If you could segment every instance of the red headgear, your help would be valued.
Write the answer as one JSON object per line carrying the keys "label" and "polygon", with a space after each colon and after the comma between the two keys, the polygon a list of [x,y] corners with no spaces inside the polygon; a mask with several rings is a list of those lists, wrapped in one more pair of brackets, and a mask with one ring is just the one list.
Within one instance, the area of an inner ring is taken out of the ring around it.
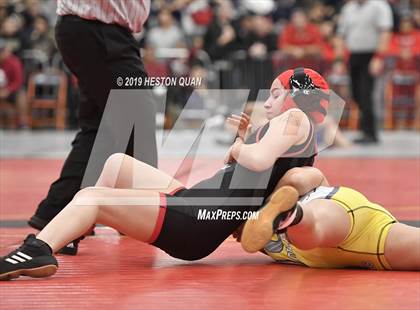
{"label": "red headgear", "polygon": [[[281,112],[287,111],[288,109],[295,108],[301,108],[313,120],[317,123],[322,123],[326,115],[328,107],[329,89],[328,83],[326,81],[318,72],[308,68],[297,68],[293,70],[288,70],[280,74],[277,78],[286,90],[298,90],[299,94],[295,97],[289,93],[284,102],[281,108]],[[307,89],[309,93],[302,92]]]}

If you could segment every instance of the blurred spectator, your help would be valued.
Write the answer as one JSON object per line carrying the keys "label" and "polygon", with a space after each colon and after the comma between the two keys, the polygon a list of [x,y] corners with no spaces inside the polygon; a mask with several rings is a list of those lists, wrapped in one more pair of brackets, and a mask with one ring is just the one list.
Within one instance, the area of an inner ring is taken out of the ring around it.
{"label": "blurred spectator", "polygon": [[360,125],[362,132],[362,136],[355,140],[356,143],[375,143],[378,141],[375,115],[372,96],[374,85],[374,77],[379,75],[383,67],[383,60],[385,51],[387,50],[393,23],[391,10],[387,1],[362,0],[351,0],[345,4],[342,10],[338,28],[338,35],[337,56],[342,58],[344,55],[344,45],[350,50],[350,71],[353,97],[358,105],[361,112],[361,118]]}
{"label": "blurred spectator", "polygon": [[326,20],[330,20],[333,14],[334,14],[334,10],[332,7],[326,6],[323,2],[319,1],[314,1],[314,2],[310,8],[308,14],[309,19],[312,23],[320,25],[321,24]]}
{"label": "blurred spectator", "polygon": [[168,68],[166,64],[157,60],[155,56],[155,49],[149,46],[146,46],[143,50],[143,55],[142,53],[145,69],[149,76],[154,77],[164,77],[168,76]]}
{"label": "blurred spectator", "polygon": [[388,120],[392,119],[392,122],[386,124],[397,128],[404,124],[404,128],[411,123],[415,128],[419,128],[420,123],[420,77],[419,73],[420,69],[419,63],[420,57],[420,30],[414,28],[413,21],[409,16],[403,16],[400,20],[398,31],[392,35],[391,42],[387,54],[395,61],[388,86],[392,88],[392,96],[388,99],[391,103],[388,113],[392,115]]}
{"label": "blurred spectator", "polygon": [[34,18],[33,26],[30,30],[23,34],[23,38],[22,47],[24,49],[36,49],[43,52],[50,60],[55,50],[55,44],[52,35],[50,31],[50,27],[48,23],[48,19],[43,15],[39,15]]}
{"label": "blurred spectator", "polygon": [[332,64],[335,57],[335,41],[334,28],[334,24],[332,21],[326,20],[321,23],[319,27],[320,32],[322,39],[322,52],[323,58],[326,62],[328,64]]}
{"label": "blurred spectator", "polygon": [[[322,39],[317,25],[309,23],[306,13],[301,9],[296,9],[292,14],[290,23],[286,25],[278,40],[278,46],[286,55],[298,60],[313,58],[316,58],[321,55],[322,49]],[[305,63],[294,62],[292,66],[303,65]]]}
{"label": "blurred spectator", "polygon": [[244,14],[238,18],[238,25],[236,35],[236,40],[240,47],[242,48],[245,44],[246,38],[250,32],[253,28],[253,16],[248,14]]}
{"label": "blurred spectator", "polygon": [[4,40],[0,39],[0,68],[3,70],[5,78],[5,85],[1,87],[0,92],[0,98],[9,102],[14,103],[16,102],[16,97],[17,91],[21,88],[23,81],[23,70],[21,61],[11,52],[11,48],[8,46]]}
{"label": "blurred spectator", "polygon": [[322,2],[316,1],[315,1],[313,5],[311,7],[308,12],[308,17],[311,23],[318,24],[319,24],[323,22],[325,17],[324,6]]}
{"label": "blurred spectator", "polygon": [[252,17],[251,29],[245,37],[244,40],[244,46],[247,52],[248,58],[244,67],[245,85],[250,89],[249,100],[255,100],[257,97],[260,89],[265,89],[270,83],[274,74],[271,60],[270,53],[276,50],[276,35],[273,31],[273,24],[270,18],[264,16],[256,15]]}
{"label": "blurred spectator", "polygon": [[148,46],[155,48],[173,48],[178,47],[185,46],[185,39],[182,31],[177,25],[175,20],[170,11],[166,9],[162,9],[159,13],[158,18],[158,26],[151,28],[147,34],[146,41]]}
{"label": "blurred spectator", "polygon": [[[146,31],[141,33],[144,46],[145,65],[151,76],[185,76],[189,74],[192,64],[191,59],[196,58],[207,63],[205,55],[201,50],[205,50],[212,60],[228,60],[215,65],[217,81],[221,88],[244,87],[251,88],[250,99],[253,99],[266,80],[270,79],[275,71],[286,67],[308,66],[330,74],[332,78],[339,80],[344,89],[347,77],[344,65],[349,57],[346,51],[334,54],[343,49],[342,38],[337,40],[334,34],[339,9],[355,3],[362,7],[369,2],[389,2],[394,10],[394,15],[402,18],[400,30],[393,36],[388,52],[378,53],[376,59],[371,62],[371,74],[379,74],[382,68],[381,59],[386,55],[393,56],[395,68],[399,70],[406,70],[416,68],[420,46],[419,40],[420,18],[419,0],[389,0],[385,1],[363,0],[267,0],[263,1],[247,0],[154,0],[151,4],[151,17]],[[51,13],[57,4],[52,0],[0,0],[0,35],[24,64],[25,72],[30,72],[40,64],[31,64],[32,56],[40,56],[39,50],[46,54],[45,59],[50,59],[55,49],[54,42],[49,33],[56,14]],[[161,48],[187,47],[190,51],[190,58],[174,59],[165,63],[154,55],[155,50]],[[364,29],[360,23],[350,18],[350,23],[357,23],[358,27],[348,26],[345,41],[352,41],[349,34],[357,32],[354,28]],[[365,52],[375,53],[383,45],[380,39],[374,47]],[[380,26],[379,17],[371,15],[369,23]],[[283,53],[274,53],[269,62],[266,57],[278,47]],[[351,49],[353,64],[359,50]],[[27,49],[34,49],[34,55],[29,52],[21,53]],[[367,33],[372,32],[372,25],[367,25]],[[405,17],[409,12],[412,17],[411,22]],[[353,92],[357,94],[357,85],[353,85]],[[361,43],[361,46],[367,46],[375,40],[370,40],[368,44]],[[369,111],[365,111],[366,119],[369,119]],[[363,129],[367,121],[361,121]],[[353,17],[361,18],[356,13]]]}
{"label": "blurred spectator", "polygon": [[213,18],[213,11],[210,5],[208,0],[175,0],[166,7],[172,11],[176,10],[180,10],[181,18],[181,24],[183,29],[188,36],[204,35],[208,25],[210,24]]}
{"label": "blurred spectator", "polygon": [[415,58],[411,49],[406,47],[401,47],[400,51],[399,56],[396,60],[395,67],[394,69],[401,72],[419,72],[419,68],[418,59]]}
{"label": "blurred spectator", "polygon": [[21,61],[12,53],[11,48],[7,45],[6,40],[0,39],[0,70],[1,74],[0,89],[0,101],[18,105],[19,112],[21,124],[25,122],[25,109],[22,102],[18,102],[18,95],[23,83],[23,69]]}
{"label": "blurred spectator", "polygon": [[233,24],[234,12],[230,0],[219,2],[215,9],[216,14],[205,35],[204,40],[204,47],[209,56],[214,60],[225,58],[226,56],[237,49],[237,32]]}
{"label": "blurred spectator", "polygon": [[0,0],[0,26],[9,14],[12,9],[12,8],[8,2],[7,0]]}
{"label": "blurred spectator", "polygon": [[0,26],[0,37],[6,40],[8,46],[14,53],[19,54],[22,48],[21,39],[20,35],[22,26],[22,19],[18,14],[13,14],[6,17],[3,22]]}
{"label": "blurred spectator", "polygon": [[23,4],[24,4],[24,10],[20,13],[23,18],[24,22],[23,25],[23,29],[24,31],[33,28],[35,21],[36,17],[42,14],[42,10],[41,3],[39,0],[25,0]]}
{"label": "blurred spectator", "polygon": [[420,56],[420,30],[414,28],[413,21],[408,15],[400,20],[399,28],[398,32],[392,35],[387,54],[398,58],[401,54],[403,50],[409,50],[410,54],[414,57]]}
{"label": "blurred spectator", "polygon": [[248,55],[252,58],[256,58],[261,59],[266,57],[269,52],[276,50],[276,36],[273,31],[273,26],[272,22],[268,17],[256,15],[252,17],[251,22],[252,27],[251,28],[252,30],[248,32],[244,39],[245,47],[248,52]]}

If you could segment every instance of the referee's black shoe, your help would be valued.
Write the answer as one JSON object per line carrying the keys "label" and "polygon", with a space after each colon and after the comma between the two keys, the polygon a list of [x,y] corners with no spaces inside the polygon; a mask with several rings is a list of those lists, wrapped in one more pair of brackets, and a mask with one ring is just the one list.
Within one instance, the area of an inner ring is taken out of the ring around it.
{"label": "referee's black shoe", "polygon": [[52,254],[52,251],[48,244],[43,241],[36,238],[34,234],[29,234],[20,247],[0,259],[0,280],[8,280],[16,278],[20,276],[26,276],[38,278],[52,276],[58,268],[58,262]]}

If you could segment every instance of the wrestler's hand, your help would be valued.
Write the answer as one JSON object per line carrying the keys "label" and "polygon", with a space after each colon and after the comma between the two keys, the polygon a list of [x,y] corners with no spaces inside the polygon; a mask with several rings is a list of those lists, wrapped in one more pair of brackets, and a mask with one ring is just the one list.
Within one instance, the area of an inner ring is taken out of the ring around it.
{"label": "wrestler's hand", "polygon": [[237,228],[232,234],[233,238],[235,238],[237,242],[240,242],[241,240],[242,231],[244,226],[244,224],[243,224]]}
{"label": "wrestler's hand", "polygon": [[238,161],[238,157],[239,158],[242,146],[245,144],[243,139],[239,137],[237,137],[233,145],[232,144],[231,156],[235,159],[233,160]]}
{"label": "wrestler's hand", "polygon": [[235,160],[232,155],[233,144],[229,149],[225,156],[224,160],[224,164],[229,164],[235,161]]}
{"label": "wrestler's hand", "polygon": [[228,124],[233,126],[238,129],[237,133],[240,138],[244,140],[245,140],[252,128],[252,124],[250,122],[250,117],[246,114],[242,112],[241,111],[241,115],[237,115],[233,114],[229,117],[227,118],[227,122]]}

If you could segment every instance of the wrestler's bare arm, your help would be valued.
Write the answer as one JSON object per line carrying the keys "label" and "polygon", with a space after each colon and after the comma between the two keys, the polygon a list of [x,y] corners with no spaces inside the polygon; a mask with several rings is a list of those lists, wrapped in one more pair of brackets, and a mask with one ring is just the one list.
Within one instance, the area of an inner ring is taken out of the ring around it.
{"label": "wrestler's bare arm", "polygon": [[276,187],[276,191],[280,187],[288,185],[292,186],[298,190],[300,196],[304,195],[315,188],[319,186],[330,186],[324,174],[318,169],[314,167],[297,167],[291,169],[281,178]]}
{"label": "wrestler's bare arm", "polygon": [[270,121],[270,126],[261,140],[256,143],[250,144],[246,144],[239,138],[232,147],[231,155],[238,163],[247,168],[254,171],[263,171],[272,167],[277,159],[287,152],[291,146],[304,142],[308,136],[310,131],[310,123],[308,117],[301,111],[297,109],[291,109]]}

